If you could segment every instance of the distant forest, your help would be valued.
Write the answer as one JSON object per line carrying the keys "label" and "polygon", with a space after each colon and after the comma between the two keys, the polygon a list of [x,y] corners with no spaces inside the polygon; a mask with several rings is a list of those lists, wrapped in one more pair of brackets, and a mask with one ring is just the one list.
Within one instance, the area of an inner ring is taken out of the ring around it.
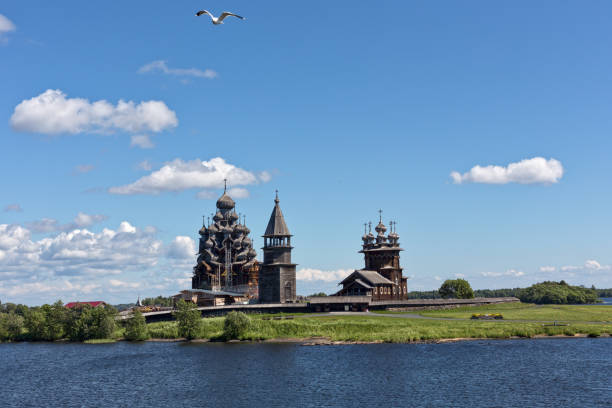
{"label": "distant forest", "polygon": [[[505,289],[488,289],[474,290],[474,296],[477,297],[491,298],[496,297],[520,297],[519,293],[523,288],[509,288]],[[443,297],[440,295],[438,290],[433,290],[431,291],[413,291],[408,293],[408,299],[438,299]],[[612,297],[612,288],[608,289],[598,289],[593,286],[590,289],[594,290],[600,298]]]}

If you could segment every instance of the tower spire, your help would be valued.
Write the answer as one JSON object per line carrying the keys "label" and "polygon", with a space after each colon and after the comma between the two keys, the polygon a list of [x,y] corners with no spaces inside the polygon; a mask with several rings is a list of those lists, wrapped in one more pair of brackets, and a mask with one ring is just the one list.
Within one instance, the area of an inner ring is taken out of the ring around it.
{"label": "tower spire", "polygon": [[382,223],[382,211],[383,213],[382,209],[380,209],[378,210],[379,214],[379,223]]}
{"label": "tower spire", "polygon": [[275,192],[276,196],[275,195],[275,200],[274,200],[277,205],[279,202],[278,194],[278,190],[276,188]]}
{"label": "tower spire", "polygon": [[226,192],[227,188],[227,178],[225,178],[224,181],[224,193]]}

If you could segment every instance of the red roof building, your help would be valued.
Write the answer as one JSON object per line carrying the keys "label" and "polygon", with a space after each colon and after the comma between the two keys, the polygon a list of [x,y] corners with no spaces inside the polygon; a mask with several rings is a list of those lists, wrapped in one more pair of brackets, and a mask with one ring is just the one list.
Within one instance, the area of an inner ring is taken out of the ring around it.
{"label": "red roof building", "polygon": [[102,306],[103,308],[107,304],[103,301],[88,301],[86,302],[70,302],[65,305],[65,307],[70,309],[79,306],[88,305],[92,307],[97,307]]}

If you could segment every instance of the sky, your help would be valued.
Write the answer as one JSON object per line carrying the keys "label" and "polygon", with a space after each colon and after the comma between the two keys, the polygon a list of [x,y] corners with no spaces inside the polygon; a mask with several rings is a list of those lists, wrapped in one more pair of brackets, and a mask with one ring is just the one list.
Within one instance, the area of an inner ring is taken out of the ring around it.
{"label": "sky", "polygon": [[[361,236],[367,221],[395,221],[403,250],[401,260],[410,290],[435,290],[445,279],[466,278],[474,288],[524,287],[544,280],[562,280],[578,285],[612,287],[612,140],[612,27],[609,23],[610,1],[470,2],[437,1],[333,2],[166,1],[82,2],[65,0],[60,6],[42,1],[4,1],[0,8],[0,301],[34,305],[56,301],[103,300],[113,303],[134,302],[138,296],[169,296],[189,287],[202,217],[212,213],[226,177],[239,213],[244,214],[260,259],[264,231],[274,204],[275,189],[293,239],[299,294],[337,291],[337,283],[352,270],[362,268]],[[228,18],[216,27],[207,16],[194,16],[203,7],[214,13],[231,10],[247,19]]]}

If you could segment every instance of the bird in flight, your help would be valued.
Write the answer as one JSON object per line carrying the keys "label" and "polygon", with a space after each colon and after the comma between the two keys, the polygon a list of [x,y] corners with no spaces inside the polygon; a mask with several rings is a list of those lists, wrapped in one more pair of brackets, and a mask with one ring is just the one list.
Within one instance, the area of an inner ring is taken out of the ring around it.
{"label": "bird in flight", "polygon": [[223,20],[227,17],[229,16],[233,16],[238,18],[242,20],[246,19],[245,18],[236,14],[229,12],[223,12],[219,17],[215,17],[212,13],[206,10],[201,10],[196,13],[196,16],[200,16],[204,14],[205,14],[209,15],[211,19],[213,24],[216,25],[223,24]]}

